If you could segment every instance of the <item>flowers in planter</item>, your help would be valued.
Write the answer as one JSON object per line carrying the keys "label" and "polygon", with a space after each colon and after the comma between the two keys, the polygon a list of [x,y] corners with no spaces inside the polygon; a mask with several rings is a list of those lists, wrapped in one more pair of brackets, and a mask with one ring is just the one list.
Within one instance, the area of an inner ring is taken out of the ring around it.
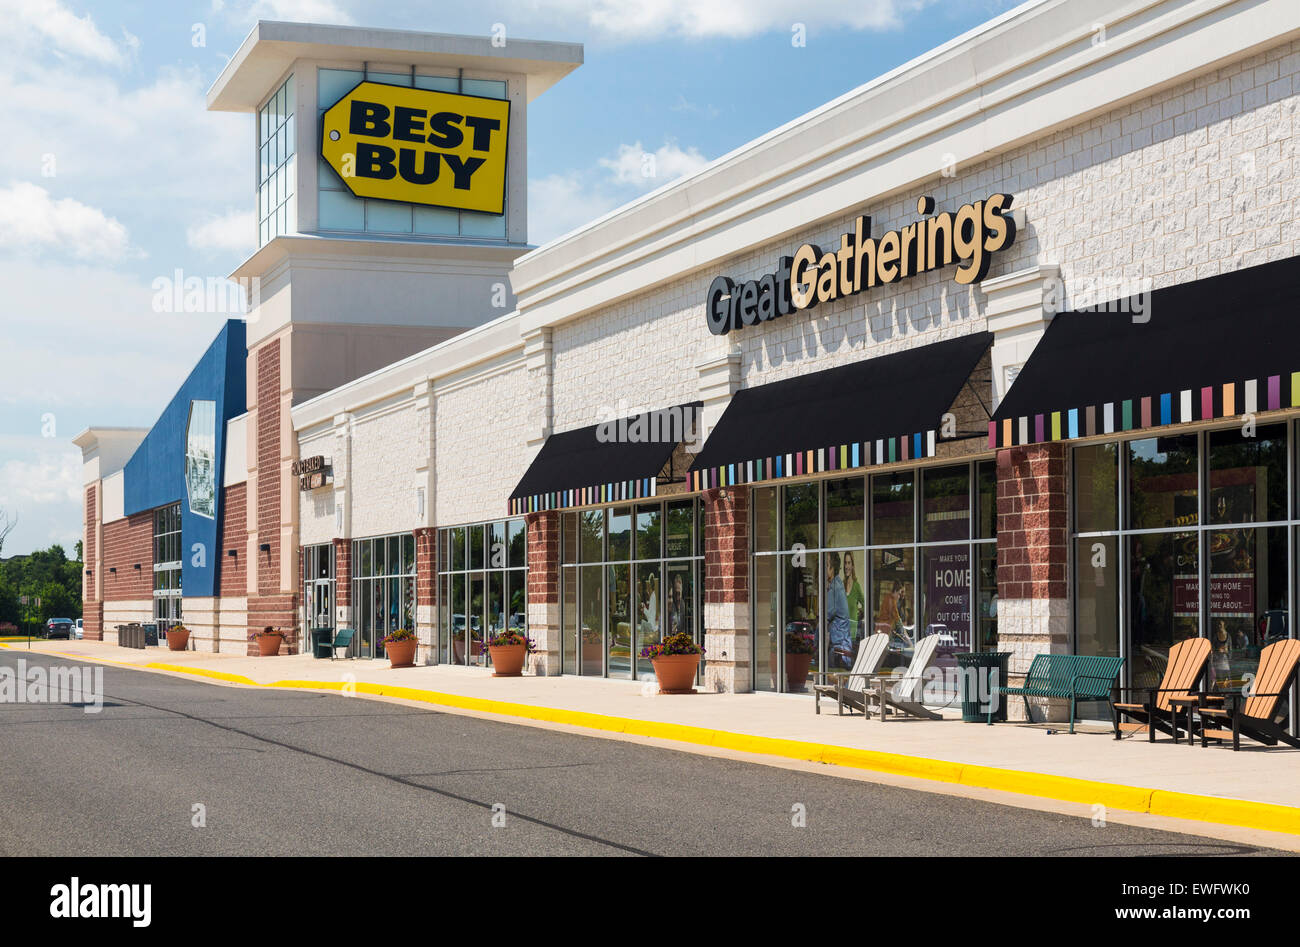
{"label": "flowers in planter", "polygon": [[278,628],[271,626],[267,626],[260,631],[254,631],[249,634],[248,639],[253,640],[265,637],[277,637],[284,638],[289,636],[286,632]]}
{"label": "flowers in planter", "polygon": [[705,649],[697,643],[688,632],[680,632],[666,638],[662,641],[643,647],[640,652],[640,657],[644,659],[652,659],[663,656],[705,654]]}
{"label": "flowers in planter", "polygon": [[785,654],[813,654],[816,649],[816,638],[812,633],[804,630],[786,631],[785,640]]}
{"label": "flowers in planter", "polygon": [[498,633],[489,635],[486,643],[488,648],[497,647],[504,647],[524,644],[528,654],[533,653],[535,644],[533,640],[516,629],[508,628]]}
{"label": "flowers in planter", "polygon": [[382,639],[383,643],[387,645],[392,643],[406,641],[415,639],[416,635],[414,630],[407,628],[399,628],[390,633]]}

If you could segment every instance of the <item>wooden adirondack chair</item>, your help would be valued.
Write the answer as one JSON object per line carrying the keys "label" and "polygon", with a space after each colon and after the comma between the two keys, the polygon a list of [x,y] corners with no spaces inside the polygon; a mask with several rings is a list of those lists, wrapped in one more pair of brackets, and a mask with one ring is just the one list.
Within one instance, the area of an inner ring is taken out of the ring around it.
{"label": "wooden adirondack chair", "polygon": [[922,705],[925,672],[933,662],[940,635],[931,635],[923,638],[916,644],[911,661],[905,673],[900,677],[893,677],[892,672],[880,672],[875,675],[877,689],[865,692],[867,705],[863,712],[869,713],[871,705],[875,705],[883,722],[891,709],[919,718],[935,720],[943,718]]}
{"label": "wooden adirondack chair", "polygon": [[1290,735],[1276,720],[1283,697],[1295,681],[1300,664],[1300,639],[1285,639],[1266,646],[1260,654],[1259,666],[1248,696],[1236,693],[1223,695],[1226,701],[1222,707],[1199,705],[1194,710],[1201,720],[1200,730],[1202,746],[1208,746],[1208,740],[1232,740],[1234,752],[1240,749],[1240,738],[1243,734],[1258,742],[1273,747],[1279,742],[1300,749],[1300,740]]}
{"label": "wooden adirondack chair", "polygon": [[[1147,731],[1149,742],[1154,742],[1157,729],[1171,736],[1178,743],[1179,733],[1177,717],[1178,707],[1171,700],[1175,698],[1187,698],[1204,676],[1211,652],[1211,641],[1206,638],[1188,638],[1170,647],[1164,675],[1156,688],[1115,688],[1120,694],[1137,693],[1146,696],[1143,702],[1116,702],[1112,704],[1116,740],[1121,739],[1124,732]],[[1188,719],[1189,739],[1191,723]],[[1132,718],[1125,722],[1124,717]]]}
{"label": "wooden adirondack chair", "polygon": [[815,713],[820,714],[820,696],[834,697],[837,702],[837,714],[842,714],[846,705],[861,712],[866,713],[864,693],[872,676],[879,670],[887,649],[890,635],[883,633],[875,633],[861,642],[852,668],[847,672],[819,672],[817,676],[828,679],[823,683],[814,683]]}

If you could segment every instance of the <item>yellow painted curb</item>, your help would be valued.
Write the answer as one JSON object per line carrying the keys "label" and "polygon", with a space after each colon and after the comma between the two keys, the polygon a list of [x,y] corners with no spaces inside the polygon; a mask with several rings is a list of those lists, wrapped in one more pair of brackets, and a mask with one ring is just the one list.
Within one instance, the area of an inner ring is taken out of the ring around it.
{"label": "yellow painted curb", "polygon": [[261,686],[255,681],[244,676],[202,668],[189,667],[162,663],[149,663],[144,665],[131,665],[157,670],[188,674],[251,686]]}
{"label": "yellow painted curb", "polygon": [[246,686],[337,691],[402,699],[472,711],[776,757],[852,768],[1133,812],[1300,835],[1300,807],[1177,792],[854,748],[760,736],[712,729],[495,700],[401,686],[359,681],[320,681],[289,679],[262,684],[243,676],[205,669],[158,663],[139,665],[67,653],[75,659],[201,676]]}

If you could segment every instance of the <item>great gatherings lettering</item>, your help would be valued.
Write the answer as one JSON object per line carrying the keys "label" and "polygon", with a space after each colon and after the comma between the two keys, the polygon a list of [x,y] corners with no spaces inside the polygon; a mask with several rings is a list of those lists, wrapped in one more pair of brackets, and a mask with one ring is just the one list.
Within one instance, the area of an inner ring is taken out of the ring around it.
{"label": "great gatherings lettering", "polygon": [[998,192],[985,200],[964,204],[955,212],[934,214],[935,200],[925,195],[917,201],[917,211],[923,219],[872,238],[870,217],[858,216],[852,231],[842,235],[839,249],[824,251],[814,243],[802,244],[793,256],[780,257],[776,271],[757,279],[737,283],[724,275],[713,279],[706,298],[706,316],[710,330],[715,336],[752,326],[926,272],[956,263],[955,282],[964,285],[976,283],[986,276],[993,254],[1012,246],[1017,228],[1009,213],[1014,197]]}

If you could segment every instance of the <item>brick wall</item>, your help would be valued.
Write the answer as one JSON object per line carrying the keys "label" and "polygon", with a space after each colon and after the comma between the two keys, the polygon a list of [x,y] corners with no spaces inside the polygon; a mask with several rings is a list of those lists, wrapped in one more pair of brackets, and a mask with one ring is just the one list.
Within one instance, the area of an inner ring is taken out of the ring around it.
{"label": "brick wall", "polygon": [[[1059,263],[1069,304],[1086,301],[1090,285],[1105,293],[1106,280],[1149,279],[1159,288],[1300,254],[1300,206],[1288,190],[1300,117],[1300,42],[1292,41],[1039,138],[988,160],[962,165],[883,199],[866,193],[839,218],[825,221],[554,327],[553,429],[562,430],[599,422],[601,406],[623,397],[630,412],[698,398],[696,363],[736,345],[741,349],[742,387],[750,387],[986,329],[981,290],[954,284],[950,267],[823,305],[804,313],[723,338],[708,335],[703,306],[710,281],[720,273],[737,280],[759,278],[805,241],[835,248],[859,212],[871,216],[875,235],[916,221],[916,197],[928,193],[944,211],[999,191],[1011,193],[1028,218],[1013,247],[993,259],[990,278],[1042,263]],[[618,393],[610,393],[610,366],[617,366]],[[546,389],[535,383],[530,397],[542,399]]]}
{"label": "brick wall", "polygon": [[[1068,486],[1065,445],[1060,442],[1022,446],[1000,451],[997,455],[998,499],[998,648],[1010,652],[1009,667],[1013,682],[1028,670],[1035,655],[1042,653],[1067,653],[1070,649],[1070,605],[1068,585]],[[1067,709],[1062,701],[1031,699],[1036,719],[1062,720]],[[1007,709],[1011,720],[1025,720],[1023,701],[1011,700]]]}
{"label": "brick wall", "polygon": [[342,608],[351,608],[351,581],[352,575],[351,562],[352,544],[350,540],[335,538],[333,542],[336,585],[336,606]]}
{"label": "brick wall", "polygon": [[557,604],[559,600],[560,540],[560,520],[557,511],[540,512],[526,515],[528,574],[528,603],[533,604]]}
{"label": "brick wall", "polygon": [[708,689],[719,692],[744,692],[751,689],[751,656],[749,595],[750,553],[749,521],[750,489],[746,487],[731,487],[724,490],[707,491],[704,495],[705,516],[704,595],[705,656],[704,683]]}
{"label": "brick wall", "polygon": [[[298,595],[294,592],[281,592],[281,432],[282,418],[281,395],[281,341],[275,338],[264,345],[255,353],[257,501],[256,517],[258,546],[269,544],[269,550],[254,549],[257,558],[257,594],[249,598],[247,612],[249,632],[268,626],[296,630]],[[281,653],[296,653],[298,644],[296,637],[285,638]],[[257,641],[249,641],[248,654],[257,655]]]}
{"label": "brick wall", "polygon": [[[247,486],[243,483],[223,488],[221,502],[222,516],[221,539],[219,553],[218,596],[242,598],[247,595]],[[231,549],[236,550],[236,556],[227,555]]]}
{"label": "brick wall", "polygon": [[744,487],[727,489],[727,498],[722,497],[723,490],[708,491],[704,496],[705,508],[705,605],[748,602],[749,586],[749,489]]}
{"label": "brick wall", "polygon": [[[86,487],[84,508],[85,512],[83,533],[82,614],[85,639],[100,640],[102,636],[102,605],[96,591],[96,582],[102,580],[103,576],[98,574],[96,560],[97,547],[96,543],[100,515],[98,500],[99,484],[97,482]],[[86,570],[92,570],[89,576]]]}
{"label": "brick wall", "polygon": [[1065,446],[1059,442],[1015,447],[997,454],[998,488],[998,599],[1063,599],[1067,597],[1068,509]]}
{"label": "brick wall", "polygon": [[528,514],[525,518],[528,569],[527,604],[528,635],[533,639],[535,651],[530,660],[533,673],[539,676],[560,673],[561,666],[562,636],[560,621],[559,583],[560,575],[560,514],[555,511]]}
{"label": "brick wall", "polygon": [[422,528],[415,531],[417,575],[416,588],[416,605],[421,606],[436,606],[437,550],[437,530],[433,528]]}
{"label": "brick wall", "polygon": [[[142,600],[153,598],[153,558],[153,512],[148,511],[129,516],[104,525],[104,601]],[[138,562],[140,569],[133,568]]]}

